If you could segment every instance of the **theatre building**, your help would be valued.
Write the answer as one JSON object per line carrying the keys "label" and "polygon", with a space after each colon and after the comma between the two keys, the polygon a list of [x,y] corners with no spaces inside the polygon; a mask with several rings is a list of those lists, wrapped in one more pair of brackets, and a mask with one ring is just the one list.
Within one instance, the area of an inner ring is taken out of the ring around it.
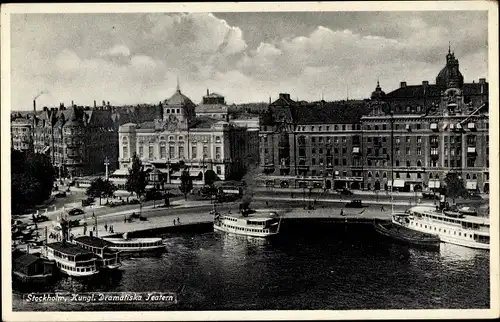
{"label": "theatre building", "polygon": [[252,146],[248,143],[252,138],[246,127],[240,127],[215,117],[196,115],[196,106],[178,87],[173,96],[162,102],[162,118],[140,123],[128,123],[119,127],[119,169],[112,174],[113,180],[120,186],[124,186],[134,153],[138,155],[149,174],[149,184],[161,188],[170,183],[180,184],[181,171],[187,168],[195,184],[203,184],[206,171],[210,170],[214,171],[219,180],[226,180],[242,174],[248,165],[249,156],[258,152],[250,150]]}

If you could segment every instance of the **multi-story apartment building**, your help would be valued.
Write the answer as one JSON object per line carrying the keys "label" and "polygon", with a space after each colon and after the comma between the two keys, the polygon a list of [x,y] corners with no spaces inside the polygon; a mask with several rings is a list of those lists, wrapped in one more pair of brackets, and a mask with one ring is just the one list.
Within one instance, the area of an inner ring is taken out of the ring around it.
{"label": "multi-story apartment building", "polygon": [[107,159],[112,170],[117,167],[118,141],[117,125],[109,108],[105,107],[85,108],[74,105],[68,109],[62,103],[59,108],[43,108],[42,112],[37,115],[35,128],[33,136],[35,152],[45,153],[51,156],[52,163],[58,170],[59,177],[72,177],[105,172],[105,160]]}
{"label": "multi-story apartment building", "polygon": [[16,150],[23,151],[33,150],[33,140],[32,136],[33,120],[29,116],[13,115],[11,119],[11,147]]}
{"label": "multi-story apartment building", "polygon": [[355,101],[348,101],[332,103],[320,102],[311,104],[292,100],[289,94],[282,93],[277,100],[270,104],[268,110],[261,115],[260,134],[260,165],[267,176],[264,180],[268,186],[294,187],[323,187],[327,189],[348,185],[361,188],[363,179],[363,164],[361,156],[361,128],[360,117],[367,111],[367,107],[363,102]]}
{"label": "multi-story apartment building", "polygon": [[257,154],[249,143],[257,135],[255,131],[247,131],[246,127],[236,126],[218,118],[196,115],[196,105],[188,98],[178,88],[172,97],[162,102],[162,118],[147,122],[139,123],[128,123],[119,127],[119,157],[120,169],[113,174],[118,184],[123,184],[132,160],[133,154],[137,154],[145,166],[151,168],[150,180],[165,183],[178,183],[181,175],[181,168],[187,165],[195,183],[203,183],[204,175],[207,170],[213,170],[220,180],[225,180],[242,174],[252,156]]}
{"label": "multi-story apartment building", "polygon": [[482,77],[478,82],[464,83],[458,61],[450,51],[446,57],[446,66],[439,72],[434,85],[425,80],[421,85],[408,85],[402,81],[400,88],[386,94],[378,84],[370,99],[355,104],[319,102],[308,107],[294,102],[288,94],[281,94],[279,100],[269,105],[268,111],[261,117],[260,145],[261,164],[268,185],[295,186],[306,185],[305,181],[309,180],[316,186],[328,189],[333,186],[355,189],[380,190],[389,189],[394,177],[394,190],[411,191],[439,189],[442,180],[448,172],[458,172],[466,183],[466,187],[472,191],[489,192],[488,99],[488,83]]}

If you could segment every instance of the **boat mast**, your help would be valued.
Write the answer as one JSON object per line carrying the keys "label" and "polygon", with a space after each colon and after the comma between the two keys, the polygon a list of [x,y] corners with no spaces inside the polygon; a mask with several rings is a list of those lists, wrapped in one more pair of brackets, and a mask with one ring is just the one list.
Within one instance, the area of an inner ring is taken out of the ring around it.
{"label": "boat mast", "polygon": [[393,192],[394,182],[394,117],[392,109],[390,112],[391,120],[390,118],[391,124],[391,187],[390,191],[391,199],[391,216],[394,212]]}

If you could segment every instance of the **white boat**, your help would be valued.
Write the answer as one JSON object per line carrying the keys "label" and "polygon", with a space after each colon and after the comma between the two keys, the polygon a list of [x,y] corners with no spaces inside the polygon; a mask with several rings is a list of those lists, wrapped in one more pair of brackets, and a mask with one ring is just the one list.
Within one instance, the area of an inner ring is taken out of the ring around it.
{"label": "white boat", "polygon": [[449,243],[477,249],[490,249],[490,223],[489,218],[473,216],[447,211],[441,212],[430,206],[416,206],[407,210],[405,215],[393,215],[392,222],[397,225],[403,226],[416,231],[438,235],[441,242]]}
{"label": "white boat", "polygon": [[90,251],[99,257],[98,264],[99,267],[110,269],[117,269],[121,267],[120,256],[119,257],[120,252],[115,250],[111,250],[112,243],[97,237],[84,236],[80,236],[73,239],[73,243],[78,246],[82,248]]}
{"label": "white boat", "polygon": [[109,237],[103,237],[102,239],[110,243],[109,249],[124,252],[132,252],[136,253],[149,252],[158,252],[165,251],[166,247],[162,239],[158,237],[148,238],[128,238],[127,233],[124,233],[123,238]]}
{"label": "white boat", "polygon": [[212,212],[214,215],[214,225],[213,223],[214,230],[222,231],[227,233],[231,233],[239,235],[265,238],[273,236],[278,234],[280,229],[281,219],[276,213],[270,212],[268,216],[255,215],[255,214],[247,216],[227,214],[223,215],[217,212]]}
{"label": "white boat", "polygon": [[75,277],[86,277],[98,274],[99,273],[96,255],[91,252],[73,244],[64,241],[62,242],[58,242],[47,244],[42,247],[42,256],[49,260],[54,260],[60,271],[64,274]]}

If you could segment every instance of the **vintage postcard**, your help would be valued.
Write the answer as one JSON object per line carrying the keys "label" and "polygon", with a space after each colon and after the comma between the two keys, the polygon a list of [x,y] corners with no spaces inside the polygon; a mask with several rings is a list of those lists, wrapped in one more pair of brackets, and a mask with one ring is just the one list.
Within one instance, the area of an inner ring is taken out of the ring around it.
{"label": "vintage postcard", "polygon": [[2,104],[2,318],[6,321],[188,320],[220,320],[452,318],[490,318],[499,316],[498,91],[498,15],[496,4],[488,1],[397,2],[101,4],[48,4],[2,5]]}

